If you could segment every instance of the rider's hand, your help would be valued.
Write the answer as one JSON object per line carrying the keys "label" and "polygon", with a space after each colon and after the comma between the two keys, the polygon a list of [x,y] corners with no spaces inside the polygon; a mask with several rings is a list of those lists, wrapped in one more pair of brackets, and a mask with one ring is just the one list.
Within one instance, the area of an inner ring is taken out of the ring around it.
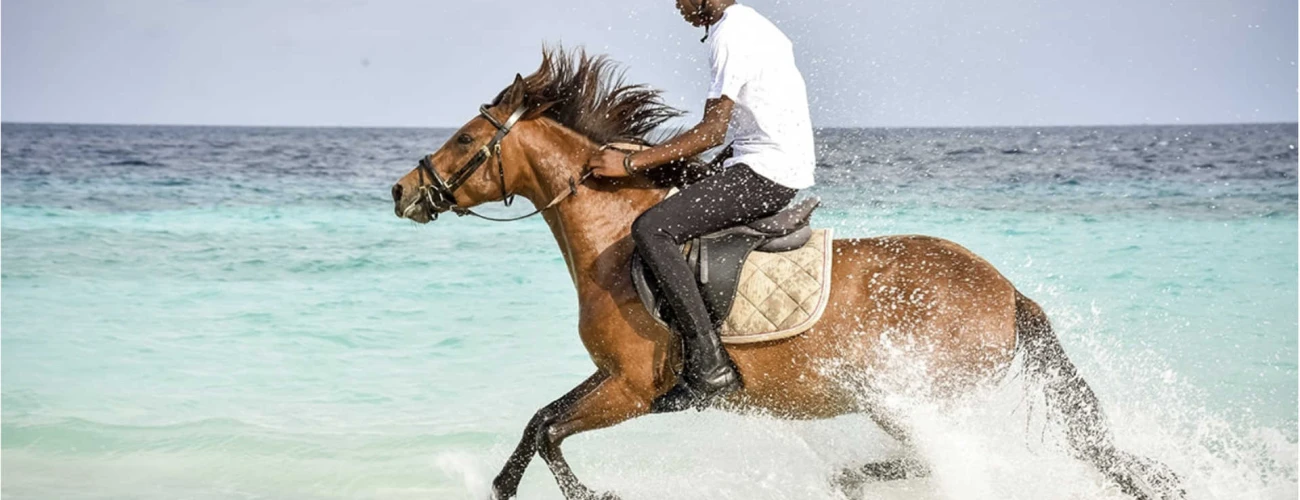
{"label": "rider's hand", "polygon": [[596,177],[613,178],[626,177],[630,174],[624,170],[624,159],[629,153],[611,148],[606,148],[593,154],[587,163],[587,167]]}

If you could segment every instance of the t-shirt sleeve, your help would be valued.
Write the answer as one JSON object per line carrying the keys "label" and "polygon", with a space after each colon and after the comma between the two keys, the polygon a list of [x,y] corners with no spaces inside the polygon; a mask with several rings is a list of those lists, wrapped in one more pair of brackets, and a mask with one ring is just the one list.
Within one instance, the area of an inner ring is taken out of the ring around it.
{"label": "t-shirt sleeve", "polygon": [[749,64],[743,50],[730,43],[727,38],[717,39],[712,46],[710,61],[711,65],[712,81],[708,95],[708,99],[717,99],[725,95],[734,101],[738,100],[738,93],[749,78]]}

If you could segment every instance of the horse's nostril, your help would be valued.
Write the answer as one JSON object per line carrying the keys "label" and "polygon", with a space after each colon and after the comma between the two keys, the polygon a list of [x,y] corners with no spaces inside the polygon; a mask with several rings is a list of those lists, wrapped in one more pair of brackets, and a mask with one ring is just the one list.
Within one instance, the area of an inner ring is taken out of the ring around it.
{"label": "horse's nostril", "polygon": [[395,184],[392,188],[392,196],[395,203],[400,201],[402,197],[402,193],[403,189],[400,184]]}

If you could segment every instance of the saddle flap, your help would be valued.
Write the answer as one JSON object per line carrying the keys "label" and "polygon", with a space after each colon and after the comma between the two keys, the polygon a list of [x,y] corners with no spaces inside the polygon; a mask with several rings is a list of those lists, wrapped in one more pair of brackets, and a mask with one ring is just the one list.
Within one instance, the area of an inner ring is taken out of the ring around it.
{"label": "saddle flap", "polygon": [[[715,326],[721,330],[723,342],[731,344],[768,341],[794,336],[806,330],[819,319],[829,296],[832,236],[829,229],[814,230],[804,227],[784,237],[776,238],[757,238],[753,235],[731,233],[724,238],[695,240],[683,248]],[[635,289],[642,303],[654,319],[673,329],[671,307],[658,298],[659,286],[639,255],[634,253],[630,269]],[[769,245],[782,249],[780,254],[765,249]],[[798,242],[795,248],[780,247]],[[756,246],[764,251],[752,253]]]}

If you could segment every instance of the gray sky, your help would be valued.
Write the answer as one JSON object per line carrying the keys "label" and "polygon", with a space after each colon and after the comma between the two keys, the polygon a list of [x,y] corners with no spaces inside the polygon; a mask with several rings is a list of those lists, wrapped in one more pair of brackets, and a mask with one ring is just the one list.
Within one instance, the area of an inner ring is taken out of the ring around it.
{"label": "gray sky", "polygon": [[[559,0],[216,1],[208,0],[4,0],[2,21],[4,121],[182,124],[416,126],[459,126],[516,74],[535,70],[543,42],[560,42],[607,54],[627,64],[629,79],[666,89],[669,101],[698,115],[708,83],[702,32],[681,21],[670,0],[567,1]],[[939,126],[1249,122],[1297,120],[1297,0],[751,0],[746,2],[776,22],[795,43],[797,61],[807,80],[814,122],[819,126]]]}

